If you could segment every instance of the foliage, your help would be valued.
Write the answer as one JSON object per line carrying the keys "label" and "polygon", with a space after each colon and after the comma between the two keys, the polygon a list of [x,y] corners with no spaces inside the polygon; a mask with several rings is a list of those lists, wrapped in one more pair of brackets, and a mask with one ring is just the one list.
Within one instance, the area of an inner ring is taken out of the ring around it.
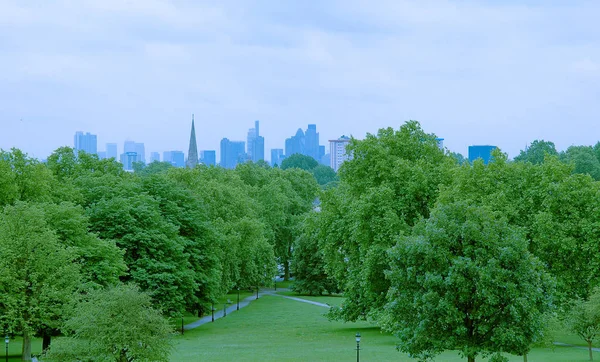
{"label": "foliage", "polygon": [[541,140],[534,140],[525,150],[521,150],[519,155],[514,158],[514,161],[525,162],[529,162],[533,164],[539,164],[543,163],[546,157],[551,156],[557,156],[558,153],[553,142]]}
{"label": "foliage", "polygon": [[434,209],[430,218],[416,226],[412,236],[401,238],[396,246],[390,251],[391,269],[387,276],[391,282],[384,321],[385,328],[396,333],[400,339],[399,350],[423,358],[433,356],[447,349],[457,349],[472,362],[477,355],[499,352],[522,354],[527,352],[531,343],[537,339],[542,329],[544,314],[551,308],[552,278],[545,272],[543,264],[527,251],[527,243],[521,231],[509,225],[501,215],[485,207],[460,203],[440,204]]}
{"label": "foliage", "polygon": [[302,227],[302,232],[295,241],[292,268],[294,272],[295,280],[293,290],[301,294],[320,295],[324,292],[331,293],[339,292],[336,283],[332,278],[328,276],[325,270],[325,262],[322,253],[319,249],[318,231],[316,223],[316,215],[314,212],[304,220]]}
{"label": "foliage", "polygon": [[451,183],[451,171],[455,166],[455,160],[438,148],[435,135],[426,134],[417,122],[406,122],[397,132],[390,128],[379,130],[377,135],[368,134],[363,141],[353,140],[347,148],[353,155],[353,159],[345,162],[340,171],[340,185],[336,188],[325,191],[321,197],[321,210],[319,214],[320,248],[324,253],[327,273],[336,279],[347,297],[343,309],[331,308],[330,317],[350,321],[367,318],[377,319],[385,303],[385,295],[390,286],[383,273],[388,267],[388,257],[386,251],[398,236],[409,233],[416,221],[429,215],[429,209],[436,201],[440,185]]}
{"label": "foliage", "polygon": [[593,360],[592,345],[600,334],[600,288],[596,288],[587,300],[578,299],[574,301],[571,309],[566,318],[566,322],[571,331],[575,333],[588,344],[589,355],[590,361]]}
{"label": "foliage", "polygon": [[283,170],[291,168],[297,168],[308,171],[312,170],[318,166],[318,162],[313,158],[309,156],[296,153],[284,159],[281,164],[280,168]]}
{"label": "foliage", "polygon": [[597,150],[590,146],[572,146],[560,155],[563,161],[574,165],[573,173],[588,174],[595,180],[600,180],[600,160],[597,156]]}
{"label": "foliage", "polygon": [[65,329],[70,331],[69,336],[58,340],[51,348],[44,360],[53,361],[109,361],[124,362],[137,360],[154,361],[168,361],[171,348],[171,340],[169,336],[171,329],[167,320],[161,315],[159,311],[153,308],[151,298],[148,294],[140,292],[138,287],[131,285],[119,285],[106,289],[93,291],[74,307],[73,316],[65,324]]}
{"label": "foliage", "polygon": [[6,206],[0,216],[0,293],[2,297],[0,301],[0,322],[15,332],[21,332],[24,338],[23,349],[24,358],[30,358],[31,349],[30,338],[33,334],[43,330],[59,328],[61,320],[64,316],[64,305],[69,302],[80,283],[79,266],[75,261],[76,257],[75,253],[60,243],[57,237],[47,225],[43,210],[38,206],[23,202],[18,202],[13,206]]}

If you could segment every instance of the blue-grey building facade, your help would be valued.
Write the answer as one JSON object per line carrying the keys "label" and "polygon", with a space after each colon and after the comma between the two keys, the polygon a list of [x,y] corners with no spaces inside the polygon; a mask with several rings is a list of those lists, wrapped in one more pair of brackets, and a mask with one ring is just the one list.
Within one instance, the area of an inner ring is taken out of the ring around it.
{"label": "blue-grey building facade", "polygon": [[470,162],[472,163],[476,160],[480,158],[483,160],[484,164],[488,164],[490,161],[492,156],[491,155],[492,151],[498,147],[490,145],[472,145],[474,146],[469,146],[468,151],[468,157]]}

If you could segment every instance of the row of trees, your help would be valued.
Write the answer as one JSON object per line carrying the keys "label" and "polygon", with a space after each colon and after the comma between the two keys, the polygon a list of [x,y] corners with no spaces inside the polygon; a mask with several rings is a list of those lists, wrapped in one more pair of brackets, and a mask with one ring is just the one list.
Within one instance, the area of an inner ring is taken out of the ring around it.
{"label": "row of trees", "polygon": [[[319,188],[315,179],[309,172],[295,168],[285,170],[269,167],[264,163],[241,165],[235,170],[201,166],[195,169],[176,169],[167,164],[136,165],[136,173],[125,173],[119,163],[83,153],[76,155],[71,148],[60,148],[49,157],[47,163],[41,163],[16,149],[0,153],[0,325],[8,331],[24,335],[24,359],[30,358],[30,336],[44,335],[44,347],[48,347],[52,334],[73,331],[78,322],[71,319],[80,304],[94,307],[98,290],[107,293],[125,282],[134,289],[125,295],[140,293],[148,296],[154,308],[165,316],[180,316],[186,311],[202,314],[210,308],[210,304],[235,287],[248,288],[270,283],[277,272],[277,263],[282,265],[288,278],[293,243],[304,215],[311,211]],[[131,305],[146,305],[143,301],[136,303],[133,296]]]}
{"label": "row of trees", "polygon": [[353,140],[348,148],[354,159],[343,164],[339,174],[339,186],[323,192],[319,211],[307,219],[296,247],[295,264],[305,291],[316,292],[343,290],[345,301],[342,307],[330,309],[330,318],[348,321],[370,319],[399,337],[399,349],[424,360],[446,349],[459,350],[471,362],[478,356],[505,352],[525,356],[533,344],[543,342],[546,322],[553,313],[568,311],[574,301],[587,299],[600,283],[600,224],[600,185],[590,170],[578,168],[578,156],[600,148],[572,147],[561,155],[546,151],[547,142],[535,142],[513,162],[498,150],[488,166],[477,160],[473,164],[457,162],[457,157],[438,148],[434,135],[425,133],[417,122],[410,121],[397,130],[383,129],[361,141]]}

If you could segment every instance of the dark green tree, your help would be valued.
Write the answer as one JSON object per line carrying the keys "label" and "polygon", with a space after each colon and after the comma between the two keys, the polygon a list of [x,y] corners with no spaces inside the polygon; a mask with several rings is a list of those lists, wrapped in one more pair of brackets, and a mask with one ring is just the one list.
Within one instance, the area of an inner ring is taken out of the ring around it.
{"label": "dark green tree", "polygon": [[290,156],[285,158],[281,163],[280,168],[284,170],[291,168],[297,168],[308,171],[312,170],[318,166],[318,162],[312,157],[296,153]]}
{"label": "dark green tree", "polygon": [[519,155],[514,158],[515,161],[524,162],[529,162],[533,164],[540,164],[544,162],[546,156],[557,156],[558,153],[553,142],[546,141],[542,140],[534,140],[525,150],[521,150]]}
{"label": "dark green tree", "polygon": [[418,224],[415,228],[412,236],[402,237],[391,251],[391,270],[386,274],[391,283],[383,326],[400,337],[399,349],[415,357],[430,358],[443,351],[456,349],[471,362],[479,355],[487,355],[499,352],[507,352],[520,355],[526,354],[531,344],[539,338],[544,328],[544,314],[552,308],[551,297],[553,290],[553,279],[546,271],[543,264],[527,250],[527,242],[519,228],[511,227],[502,215],[483,206],[473,206],[466,202],[450,204],[439,204],[433,211],[429,219]]}

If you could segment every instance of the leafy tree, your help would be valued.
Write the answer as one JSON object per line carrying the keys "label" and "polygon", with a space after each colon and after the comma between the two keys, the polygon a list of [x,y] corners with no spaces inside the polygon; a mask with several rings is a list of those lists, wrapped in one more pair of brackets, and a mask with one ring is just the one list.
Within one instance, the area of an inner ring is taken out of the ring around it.
{"label": "leafy tree", "polygon": [[459,165],[461,165],[467,162],[468,162],[468,158],[467,160],[462,154],[454,152],[451,152],[450,154],[456,161]]}
{"label": "leafy tree", "polygon": [[318,165],[311,170],[310,170],[319,185],[323,186],[340,181],[335,171],[331,167],[323,165]]}
{"label": "leafy tree", "polygon": [[566,318],[566,322],[570,330],[575,333],[587,342],[588,346],[590,362],[593,360],[593,355],[592,344],[600,334],[600,288],[596,288],[590,296],[588,300],[577,299],[575,300],[571,309]]}
{"label": "leafy tree", "polygon": [[471,362],[475,361],[476,356],[504,352],[522,355],[539,336],[543,329],[544,313],[550,310],[553,285],[552,278],[545,272],[543,264],[527,250],[527,243],[521,231],[509,225],[504,217],[486,207],[470,205],[466,202],[449,204],[438,204],[429,218],[416,226],[412,236],[402,237],[391,251],[391,269],[387,276],[391,282],[383,327],[394,332],[400,339],[399,349],[413,356],[429,358],[447,349],[456,349]]}
{"label": "leafy tree", "polygon": [[438,148],[436,137],[423,131],[418,122],[409,121],[397,131],[390,128],[379,130],[377,135],[368,134],[363,141],[352,140],[347,149],[353,154],[353,159],[345,162],[340,171],[340,183],[337,188],[324,192],[321,197],[321,210],[319,214],[320,248],[324,252],[327,273],[340,283],[346,297],[344,308],[331,308],[329,317],[349,321],[368,318],[377,319],[383,308],[389,284],[384,275],[389,263],[387,251],[398,236],[409,233],[416,221],[429,215],[429,210],[436,201],[441,185],[450,183],[455,161]]}
{"label": "leafy tree", "polygon": [[0,301],[1,323],[8,326],[13,332],[21,332],[23,336],[23,360],[31,360],[31,336],[36,333],[59,328],[64,312],[64,307],[71,299],[73,294],[80,284],[79,266],[75,261],[76,255],[59,242],[57,237],[46,224],[44,212],[41,208],[22,202],[18,202],[13,206],[5,206],[0,218],[0,293],[2,297]]}
{"label": "leafy tree", "polygon": [[573,173],[588,174],[595,180],[600,180],[600,159],[597,158],[597,152],[590,146],[570,146],[565,152],[561,153],[561,159],[565,162],[570,163],[574,165]]}
{"label": "leafy tree", "polygon": [[174,167],[170,162],[161,162],[155,161],[147,165],[140,162],[134,162],[133,165],[134,172],[137,174],[146,175],[161,173],[165,172],[170,169]]}
{"label": "leafy tree", "polygon": [[317,167],[319,163],[312,157],[296,153],[284,159],[281,164],[281,169],[297,168],[309,171]]}
{"label": "leafy tree", "polygon": [[[9,163],[13,176],[7,178],[16,185],[17,193],[16,200],[27,201],[35,201],[40,202],[52,200],[52,195],[53,187],[57,185],[53,181],[52,175],[45,165],[35,159],[30,157],[18,149],[13,148],[10,152],[0,151],[0,159]],[[14,200],[14,186],[8,188],[10,197],[9,200]],[[4,170],[7,171],[5,163]]]}
{"label": "leafy tree", "polygon": [[514,158],[515,161],[524,162],[529,162],[533,164],[540,164],[544,162],[546,156],[557,156],[558,153],[553,142],[541,140],[534,140],[525,150],[521,150],[519,155]]}
{"label": "leafy tree", "polygon": [[159,311],[152,307],[152,298],[146,293],[140,292],[138,287],[131,285],[118,285],[110,288],[93,291],[83,300],[74,307],[73,315],[65,324],[65,329],[70,331],[69,336],[58,340],[51,348],[43,360],[54,361],[104,361],[127,362],[139,360],[152,361],[168,361],[172,342],[168,335],[172,332],[167,319],[162,316]]}
{"label": "leafy tree", "polygon": [[294,244],[294,248],[292,268],[293,269],[295,278],[293,288],[298,293],[313,295],[317,294],[321,295],[325,292],[330,293],[339,292],[336,282],[332,278],[328,276],[325,270],[325,262],[322,253],[319,249],[318,237],[318,232],[315,214],[310,214],[304,221],[302,228],[302,232],[296,240]]}

